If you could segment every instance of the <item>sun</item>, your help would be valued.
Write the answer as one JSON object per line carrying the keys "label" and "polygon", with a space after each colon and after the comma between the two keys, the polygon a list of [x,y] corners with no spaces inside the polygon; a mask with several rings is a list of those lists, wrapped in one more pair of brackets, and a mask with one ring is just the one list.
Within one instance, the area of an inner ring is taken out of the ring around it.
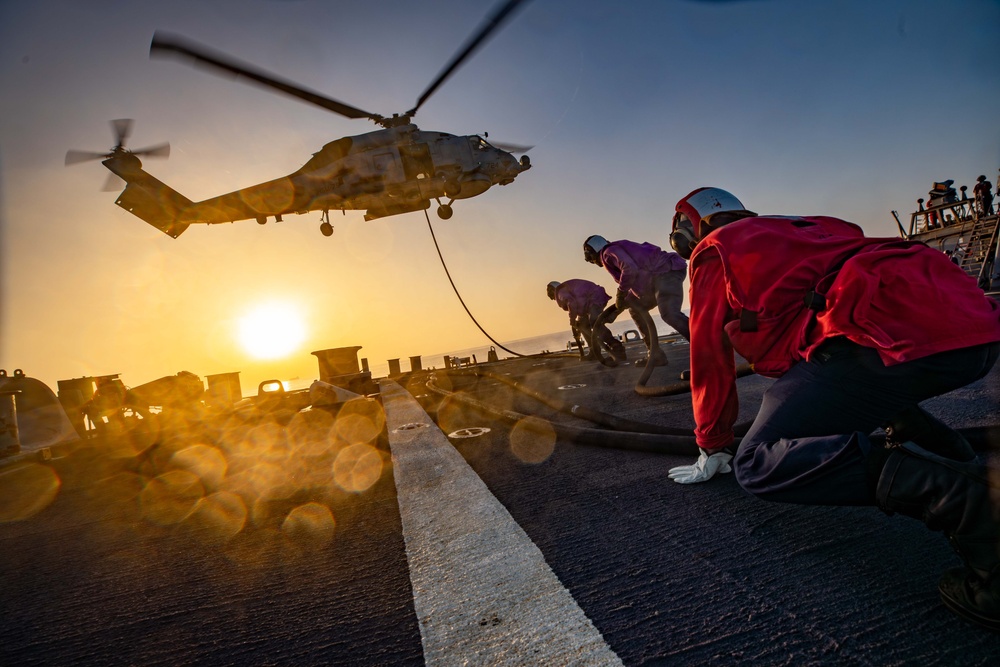
{"label": "sun", "polygon": [[286,356],[297,349],[305,339],[305,325],[301,314],[295,306],[280,302],[268,302],[256,306],[239,320],[239,339],[245,351],[252,356],[259,359],[276,359]]}

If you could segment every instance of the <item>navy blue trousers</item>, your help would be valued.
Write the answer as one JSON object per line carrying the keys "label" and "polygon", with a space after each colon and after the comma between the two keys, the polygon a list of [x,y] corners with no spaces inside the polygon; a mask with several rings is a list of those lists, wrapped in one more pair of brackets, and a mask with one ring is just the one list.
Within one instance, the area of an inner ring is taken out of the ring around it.
{"label": "navy blue trousers", "polygon": [[872,447],[868,435],[908,407],[976,381],[988,374],[1000,353],[1000,342],[956,350],[886,367],[876,351],[837,337],[824,344],[810,362],[800,362],[765,391],[759,414],[743,439],[733,460],[735,476],[743,489],[766,500],[807,504],[834,505],[873,505],[875,500],[866,478],[865,458]]}
{"label": "navy blue trousers", "polygon": [[[683,285],[686,274],[685,270],[674,270],[653,275],[652,291],[642,294],[639,300],[639,304],[648,311],[657,306],[662,320],[684,338],[690,341],[690,328],[688,316],[681,311],[685,293]],[[633,320],[638,324],[640,319],[630,310]]]}

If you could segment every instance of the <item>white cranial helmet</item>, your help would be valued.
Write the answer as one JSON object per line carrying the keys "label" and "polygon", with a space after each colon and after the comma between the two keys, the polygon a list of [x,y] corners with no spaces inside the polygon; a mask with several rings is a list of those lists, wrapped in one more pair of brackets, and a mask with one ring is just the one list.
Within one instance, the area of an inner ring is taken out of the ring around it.
{"label": "white cranial helmet", "polygon": [[[715,227],[711,219],[719,213],[729,213],[744,214],[743,217],[754,217],[754,213],[746,209],[739,199],[727,191],[712,187],[704,187],[695,190],[683,198],[676,204],[670,237],[671,247],[683,257],[688,259],[699,241]],[[726,216],[728,222],[732,222],[732,216]]]}
{"label": "white cranial helmet", "polygon": [[603,248],[608,245],[608,241],[603,237],[599,235],[592,235],[585,240],[583,247],[585,260],[591,263],[601,266],[600,253]]}

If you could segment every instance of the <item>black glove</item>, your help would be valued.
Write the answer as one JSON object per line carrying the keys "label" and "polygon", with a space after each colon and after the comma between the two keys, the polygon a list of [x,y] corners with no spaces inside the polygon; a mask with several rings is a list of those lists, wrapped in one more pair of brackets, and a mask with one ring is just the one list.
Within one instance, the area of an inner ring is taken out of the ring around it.
{"label": "black glove", "polygon": [[627,305],[628,292],[624,290],[619,289],[616,295],[615,304],[616,308],[620,311],[625,309]]}

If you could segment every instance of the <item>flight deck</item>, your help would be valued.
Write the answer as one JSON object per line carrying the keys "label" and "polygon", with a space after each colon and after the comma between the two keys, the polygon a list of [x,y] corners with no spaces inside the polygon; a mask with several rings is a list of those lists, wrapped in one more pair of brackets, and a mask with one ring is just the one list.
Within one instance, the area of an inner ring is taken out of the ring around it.
{"label": "flight deck", "polygon": [[[994,664],[1000,654],[1000,637],[967,624],[943,608],[936,591],[939,574],[960,561],[944,539],[916,521],[865,507],[804,506],[763,502],[742,491],[730,473],[702,484],[678,485],[667,478],[669,468],[692,462],[694,446],[683,437],[617,430],[577,416],[586,409],[632,424],[691,429],[690,395],[639,396],[635,389],[643,369],[631,365],[609,368],[565,353],[500,360],[463,369],[415,371],[377,380],[385,427],[345,463],[333,454],[357,446],[359,417],[312,407],[289,421],[263,422],[130,452],[97,440],[0,469],[0,479],[32,493],[45,469],[59,480],[55,498],[32,517],[0,524],[0,610],[5,626],[1,664],[478,665],[781,665]],[[999,466],[994,425],[1000,400],[1000,369],[985,379],[923,405],[953,426],[975,433],[984,457]],[[669,364],[653,371],[649,385],[675,385],[687,363],[687,344],[666,339]],[[768,379],[753,375],[738,379],[742,422],[752,419]]]}

